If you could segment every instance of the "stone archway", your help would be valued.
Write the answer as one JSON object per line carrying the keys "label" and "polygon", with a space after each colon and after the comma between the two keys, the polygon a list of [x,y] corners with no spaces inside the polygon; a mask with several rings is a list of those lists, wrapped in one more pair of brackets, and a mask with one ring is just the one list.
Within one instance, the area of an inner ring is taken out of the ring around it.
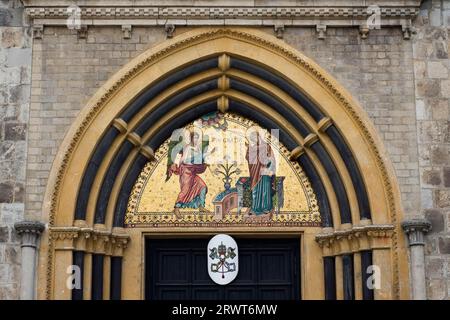
{"label": "stone archway", "polygon": [[[302,234],[303,261],[302,272],[311,274],[310,281],[302,284],[302,298],[345,298],[343,277],[348,264],[346,259],[351,256],[355,296],[361,299],[365,294],[362,284],[365,279],[354,275],[360,273],[363,260],[380,266],[383,275],[381,289],[375,291],[375,299],[407,298],[409,294],[405,245],[400,233],[401,209],[397,184],[381,143],[363,110],[337,82],[315,63],[281,41],[260,31],[238,28],[190,30],[149,50],[131,61],[98,90],[82,111],[64,139],[51,171],[43,209],[49,220],[49,230],[42,238],[39,283],[47,288],[44,298],[69,299],[75,294],[65,287],[66,270],[68,265],[81,264],[84,270],[83,290],[76,293],[78,298],[142,298],[143,287],[142,272],[144,236],[149,235],[186,234],[182,228],[157,229],[146,228],[125,228],[123,219],[131,188],[144,165],[154,157],[155,150],[167,137],[168,132],[191,120],[192,109],[203,113],[212,107],[221,111],[239,111],[262,122],[282,129],[285,146],[289,149],[291,161],[299,163],[305,170],[318,196],[322,217],[322,227],[299,227],[287,230],[265,228],[257,229],[241,229],[239,233],[289,232]],[[217,230],[207,229],[190,229],[189,234],[212,234]],[[184,93],[185,97],[172,105],[167,101]],[[154,117],[161,105],[163,112]]]}

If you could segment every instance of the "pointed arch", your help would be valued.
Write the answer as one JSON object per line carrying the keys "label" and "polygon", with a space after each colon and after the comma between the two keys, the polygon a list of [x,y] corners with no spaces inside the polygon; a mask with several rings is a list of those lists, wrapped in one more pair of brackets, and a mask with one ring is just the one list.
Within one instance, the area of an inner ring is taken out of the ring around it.
{"label": "pointed arch", "polygon": [[[310,250],[326,257],[376,248],[375,262],[386,262],[387,287],[378,293],[379,298],[407,296],[407,276],[402,276],[400,270],[406,267],[405,257],[401,254],[404,243],[399,235],[401,215],[398,187],[381,143],[365,112],[342,86],[314,62],[278,39],[256,30],[236,28],[199,29],[182,34],[145,52],[131,61],[98,90],[82,110],[63,141],[53,166],[46,193],[44,211],[49,217],[50,235],[43,249],[47,254],[47,268],[41,279],[47,285],[47,298],[68,297],[67,289],[62,288],[55,271],[63,261],[74,259],[61,248],[92,253],[110,254],[119,257],[138,252],[140,246],[132,246],[146,232],[123,228],[125,209],[133,185],[146,162],[152,158],[154,150],[167,139],[172,131],[213,110],[228,110],[242,115],[266,127],[281,128],[280,139],[291,152],[291,160],[299,163],[305,171],[317,195],[322,218],[322,229],[303,231],[310,234],[309,244],[317,247]],[[132,248],[124,250],[129,238]],[[136,262],[125,262],[135,266]]]}

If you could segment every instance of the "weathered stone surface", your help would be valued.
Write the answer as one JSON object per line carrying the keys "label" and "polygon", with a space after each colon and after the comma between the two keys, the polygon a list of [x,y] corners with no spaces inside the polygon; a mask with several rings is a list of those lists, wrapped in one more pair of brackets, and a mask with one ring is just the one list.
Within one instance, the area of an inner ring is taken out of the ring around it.
{"label": "weathered stone surface", "polygon": [[435,209],[425,210],[425,216],[427,220],[431,222],[432,226],[432,231],[431,229],[430,233],[438,233],[444,231],[445,227],[445,222],[444,217],[440,210]]}
{"label": "weathered stone surface", "polygon": [[441,280],[429,280],[428,282],[427,291],[427,295],[428,299],[433,300],[441,300],[446,298],[447,291],[445,282]]}
{"label": "weathered stone surface", "polygon": [[9,228],[6,226],[0,226],[0,242],[7,242],[9,239]]}
{"label": "weathered stone surface", "polygon": [[6,123],[5,124],[5,140],[11,140],[15,141],[20,140],[25,140],[26,134],[26,124],[20,123],[14,123],[8,122]]}
{"label": "weathered stone surface", "polygon": [[11,202],[13,201],[14,193],[14,186],[10,183],[4,182],[6,183],[0,183],[0,203],[5,202]]}
{"label": "weathered stone surface", "polygon": [[426,262],[426,268],[428,272],[427,275],[428,278],[433,279],[435,278],[440,279],[444,277],[445,273],[444,269],[445,261],[443,258],[428,258]]}
{"label": "weathered stone surface", "polygon": [[14,246],[10,245],[12,246],[7,246],[5,249],[5,260],[12,264],[20,264],[20,247],[18,246]]}
{"label": "weathered stone surface", "polygon": [[427,184],[433,186],[437,186],[441,184],[440,170],[426,170],[422,173],[422,177],[424,184]]}
{"label": "weathered stone surface", "polygon": [[0,225],[12,225],[16,222],[22,220],[23,220],[24,210],[24,204],[22,203],[2,203],[4,204],[0,204]]}
{"label": "weathered stone surface", "polygon": [[442,190],[436,190],[435,193],[435,199],[437,207],[441,208],[445,208],[450,207],[450,190],[446,189]]}
{"label": "weathered stone surface", "polygon": [[0,300],[17,300],[19,297],[19,288],[17,283],[10,283],[8,284],[0,285]]}
{"label": "weathered stone surface", "polygon": [[450,237],[440,237],[439,240],[439,252],[442,254],[450,254]]}
{"label": "weathered stone surface", "polygon": [[24,36],[22,28],[5,28],[2,30],[1,37],[1,45],[3,48],[22,47],[24,40]]}
{"label": "weathered stone surface", "polygon": [[443,174],[444,186],[446,187],[450,187],[450,167],[446,167],[448,168],[444,168]]}
{"label": "weathered stone surface", "polygon": [[427,79],[429,80],[423,80],[417,81],[417,89],[419,97],[433,97],[438,96],[441,90],[440,86],[440,82],[437,80],[431,79]]}

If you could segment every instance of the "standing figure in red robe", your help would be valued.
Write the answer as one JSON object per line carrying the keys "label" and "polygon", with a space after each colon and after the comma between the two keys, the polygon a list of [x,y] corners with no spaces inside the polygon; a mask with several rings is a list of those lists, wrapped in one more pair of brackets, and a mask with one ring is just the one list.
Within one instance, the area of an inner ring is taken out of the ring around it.
{"label": "standing figure in red robe", "polygon": [[172,164],[170,164],[168,168],[166,182],[172,174],[179,175],[180,190],[174,208],[175,215],[179,218],[181,217],[179,210],[182,208],[188,208],[199,209],[200,212],[205,212],[205,200],[208,188],[206,184],[199,175],[206,171],[207,165],[204,161],[205,146],[199,138],[199,134],[196,132],[190,132],[189,134],[190,138],[177,155]]}

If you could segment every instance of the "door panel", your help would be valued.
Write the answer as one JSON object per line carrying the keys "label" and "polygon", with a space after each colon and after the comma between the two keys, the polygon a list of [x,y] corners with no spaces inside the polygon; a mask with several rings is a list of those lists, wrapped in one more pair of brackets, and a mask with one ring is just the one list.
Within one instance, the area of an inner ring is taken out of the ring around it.
{"label": "door panel", "polygon": [[235,238],[239,248],[239,271],[235,281],[225,286],[217,285],[209,277],[207,267],[207,255],[206,250],[209,239],[146,239],[146,299],[163,300],[245,300],[266,299],[275,300],[300,299],[300,282],[299,275],[300,265],[299,238],[285,239],[261,239]]}

